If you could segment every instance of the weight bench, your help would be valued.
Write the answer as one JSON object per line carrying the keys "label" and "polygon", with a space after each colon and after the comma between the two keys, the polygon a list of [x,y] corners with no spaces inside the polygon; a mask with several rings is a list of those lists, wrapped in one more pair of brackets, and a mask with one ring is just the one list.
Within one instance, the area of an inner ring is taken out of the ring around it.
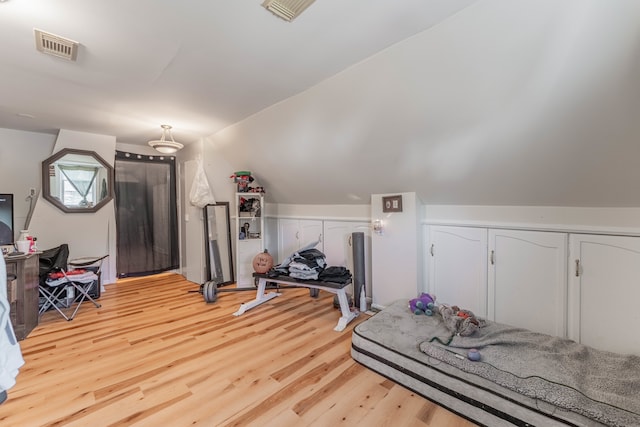
{"label": "weight bench", "polygon": [[359,311],[351,311],[345,288],[351,283],[340,283],[297,279],[287,276],[280,276],[270,277],[265,274],[254,273],[254,277],[258,279],[258,285],[255,299],[246,303],[241,304],[239,308],[233,315],[238,316],[253,308],[281,295],[281,292],[265,292],[268,281],[293,287],[302,287],[306,288],[326,291],[337,295],[342,316],[340,317],[334,330],[339,332],[344,330],[348,324],[359,315]]}

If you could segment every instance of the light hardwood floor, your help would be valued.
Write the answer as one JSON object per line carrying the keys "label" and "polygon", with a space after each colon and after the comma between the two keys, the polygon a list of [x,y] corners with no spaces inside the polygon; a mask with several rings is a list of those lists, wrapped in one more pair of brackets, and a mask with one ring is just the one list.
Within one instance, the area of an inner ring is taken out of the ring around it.
{"label": "light hardwood floor", "polygon": [[350,356],[351,328],[368,317],[363,314],[342,333],[332,331],[340,314],[333,306],[333,295],[324,292],[316,299],[310,298],[308,289],[289,289],[281,296],[238,317],[231,315],[241,303],[254,298],[251,292],[223,293],[215,304],[206,304],[200,294],[187,292],[199,286],[174,273],[129,280],[108,286],[100,301],[103,307],[99,309],[84,303],[74,321],[67,322],[54,312],[47,312],[40,318],[40,324],[21,345],[25,362],[6,402],[0,406],[0,425],[25,427],[46,426],[279,426],[467,426],[474,425],[358,364]]}

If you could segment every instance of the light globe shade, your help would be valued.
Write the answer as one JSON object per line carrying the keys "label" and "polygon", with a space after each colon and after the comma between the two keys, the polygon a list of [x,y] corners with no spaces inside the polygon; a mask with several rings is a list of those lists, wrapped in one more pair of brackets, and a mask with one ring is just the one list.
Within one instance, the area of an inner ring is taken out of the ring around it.
{"label": "light globe shade", "polygon": [[167,141],[156,140],[154,141],[149,141],[149,145],[159,152],[165,154],[172,154],[183,148],[183,145],[177,142]]}
{"label": "light globe shade", "polygon": [[[148,142],[148,144],[159,152],[165,154],[172,154],[176,152],[184,147],[181,143],[174,141],[171,131],[172,126],[168,125],[161,125],[162,130],[163,129],[161,138],[158,140],[153,140]],[[168,134],[169,139],[166,138]]]}

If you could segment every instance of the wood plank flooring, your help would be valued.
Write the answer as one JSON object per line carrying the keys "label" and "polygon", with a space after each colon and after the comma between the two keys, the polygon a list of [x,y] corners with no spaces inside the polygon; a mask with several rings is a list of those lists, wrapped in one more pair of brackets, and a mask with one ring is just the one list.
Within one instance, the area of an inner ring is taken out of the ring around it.
{"label": "wood plank flooring", "polygon": [[215,304],[206,304],[200,294],[187,292],[199,286],[174,273],[150,277],[124,280],[108,286],[100,301],[100,310],[84,302],[75,320],[68,322],[51,310],[43,315],[38,326],[21,345],[25,362],[6,402],[0,406],[0,425],[25,427],[46,426],[302,426],[435,426],[468,427],[474,425],[356,363],[350,356],[351,328],[368,317],[363,314],[342,333],[333,331],[340,312],[333,308],[333,295],[322,291],[317,299],[310,298],[308,289],[289,289],[281,296],[238,317],[232,315],[241,303],[254,298],[251,292],[223,293]]}

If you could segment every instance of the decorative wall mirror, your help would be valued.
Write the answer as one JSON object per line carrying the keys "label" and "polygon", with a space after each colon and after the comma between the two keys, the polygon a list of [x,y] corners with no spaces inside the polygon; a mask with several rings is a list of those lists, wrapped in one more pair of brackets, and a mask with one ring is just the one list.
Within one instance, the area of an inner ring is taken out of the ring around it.
{"label": "decorative wall mirror", "polygon": [[232,253],[229,202],[219,202],[215,204],[209,204],[204,207],[205,225],[205,251],[207,270],[207,281],[213,281],[219,286],[223,286],[234,282],[234,277]]}
{"label": "decorative wall mirror", "polygon": [[113,168],[95,152],[75,149],[64,148],[42,162],[43,197],[61,210],[68,213],[86,213],[95,212],[112,199],[113,195]]}

